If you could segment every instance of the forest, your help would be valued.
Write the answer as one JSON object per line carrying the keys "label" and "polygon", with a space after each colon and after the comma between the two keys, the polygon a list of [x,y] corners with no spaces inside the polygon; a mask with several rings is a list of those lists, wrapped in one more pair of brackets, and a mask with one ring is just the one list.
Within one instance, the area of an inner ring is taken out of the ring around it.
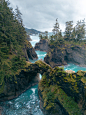
{"label": "forest", "polygon": [[[23,50],[27,43],[28,42],[26,38],[27,38],[27,35],[23,24],[22,15],[18,7],[16,7],[15,11],[10,7],[9,6],[9,1],[6,2],[5,0],[0,0],[0,85],[2,85],[3,87],[4,81],[4,77],[9,78],[12,76],[16,76],[15,75],[17,72],[22,70],[26,64],[26,60],[24,56],[24,52]],[[58,21],[56,18],[56,23],[55,23],[53,31],[53,35],[49,37],[48,38],[48,33],[49,32],[45,31],[45,36],[42,36],[42,34],[38,35],[40,36],[40,39],[49,39],[49,43],[52,44],[56,45],[56,46],[60,44],[69,43],[81,44],[81,43],[85,45],[86,42],[85,37],[85,21],[78,21],[75,27],[73,27],[73,21],[70,21],[66,22],[65,34],[63,37],[61,30],[60,30]]]}
{"label": "forest", "polygon": [[55,45],[60,44],[74,44],[83,45],[84,44],[85,46],[86,40],[86,30],[85,19],[83,20],[77,21],[76,25],[74,27],[73,22],[74,21],[68,21],[64,24],[66,25],[64,35],[62,35],[62,32],[59,26],[58,19],[56,19],[56,22],[52,31],[54,33],[52,34],[54,35],[48,36],[48,31],[46,31],[43,33],[42,33],[39,35],[40,39],[48,39],[50,43],[51,44],[55,44],[53,45],[57,44]]}
{"label": "forest", "polygon": [[[5,0],[0,0],[0,85],[3,86],[4,84],[4,77],[9,78],[12,76],[15,76],[16,72],[17,72],[25,67],[23,66],[26,65],[26,58],[25,60],[24,55],[23,48],[24,48],[27,41],[26,38],[26,33],[25,29],[23,25],[23,21],[21,17],[22,14],[21,13],[18,7],[16,7],[15,11],[10,7],[8,7],[10,3],[9,2],[5,2]],[[1,93],[1,89],[0,91]]]}

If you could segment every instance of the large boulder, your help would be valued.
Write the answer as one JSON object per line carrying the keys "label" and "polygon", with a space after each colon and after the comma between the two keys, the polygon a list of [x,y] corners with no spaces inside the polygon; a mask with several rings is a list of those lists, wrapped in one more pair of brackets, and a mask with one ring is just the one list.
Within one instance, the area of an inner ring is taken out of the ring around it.
{"label": "large boulder", "polygon": [[34,48],[32,46],[30,42],[29,41],[26,45],[26,49],[28,57],[33,60],[38,59],[38,57],[36,53]]}
{"label": "large boulder", "polygon": [[48,40],[47,39],[43,39],[38,42],[40,43],[36,43],[35,48],[34,46],[35,50],[46,51],[47,53],[48,49]]}

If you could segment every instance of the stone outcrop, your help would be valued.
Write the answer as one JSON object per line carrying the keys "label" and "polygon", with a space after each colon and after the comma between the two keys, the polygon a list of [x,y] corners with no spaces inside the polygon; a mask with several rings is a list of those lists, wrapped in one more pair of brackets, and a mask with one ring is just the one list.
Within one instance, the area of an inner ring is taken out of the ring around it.
{"label": "stone outcrop", "polygon": [[26,46],[23,46],[25,47],[21,50],[25,53],[24,54],[23,56],[25,57],[26,61],[29,61],[29,58],[27,52]]}
{"label": "stone outcrop", "polygon": [[38,61],[33,64],[27,61],[26,64],[27,62],[26,68],[21,71],[16,72],[15,75],[16,76],[10,76],[8,79],[5,75],[4,80],[5,81],[1,84],[0,85],[0,101],[4,101],[12,99],[17,97],[26,90],[32,86],[38,84],[40,80],[38,72],[39,73],[40,73],[42,74],[47,71],[48,67],[49,68],[51,67],[45,63],[41,61]]}
{"label": "stone outcrop", "polygon": [[26,61],[29,61],[29,58],[33,60],[38,59],[38,57],[35,51],[30,42],[26,40],[26,44],[25,45],[22,49],[23,53],[23,57],[27,58],[26,59]]}
{"label": "stone outcrop", "polygon": [[68,44],[70,45],[63,45],[57,46],[51,45],[50,44],[48,53],[44,59],[44,61],[52,66],[52,67],[64,65],[67,65],[67,63],[71,63],[82,66],[86,66],[86,48],[84,47],[82,47],[75,45],[76,46],[72,45]]}
{"label": "stone outcrop", "polygon": [[38,59],[38,57],[36,53],[34,48],[32,46],[30,42],[29,41],[25,47],[26,47],[27,54],[30,59],[34,60]]}
{"label": "stone outcrop", "polygon": [[40,108],[44,114],[45,115],[69,115],[65,109],[66,108],[62,108],[64,107],[60,104],[59,100],[58,100],[54,102],[58,104],[55,105],[55,110],[54,108],[47,110],[46,109],[44,106],[44,101],[40,90],[38,90],[38,93],[40,101]]}
{"label": "stone outcrop", "polygon": [[0,89],[3,90],[2,93],[0,92],[1,93],[0,96],[0,101],[5,101],[18,97],[18,96],[29,88],[37,84],[38,84],[39,80],[38,74],[34,72],[34,74],[31,72],[27,72],[23,70],[19,73],[19,75],[16,74],[15,76],[10,76],[12,77],[8,79],[4,78],[5,81],[4,84],[0,85]]}
{"label": "stone outcrop", "polygon": [[[66,73],[63,69],[58,67],[52,68],[51,66],[40,60],[33,63],[27,62],[26,68],[21,71],[14,74],[16,75],[14,76],[8,77],[10,78],[5,77],[4,80],[3,84],[0,84],[0,101],[4,101],[7,100],[12,99],[18,96],[27,89],[33,85],[37,84],[39,82],[38,88],[38,92],[40,101],[40,107],[44,114],[45,115],[86,115],[85,112],[86,114],[86,72],[82,71],[78,71],[77,73]],[[41,73],[42,74],[42,78],[40,82],[38,75],[37,77],[37,73]]]}
{"label": "stone outcrop", "polygon": [[39,83],[39,87],[38,90],[40,102],[40,107],[44,114],[45,115],[75,115],[86,115],[86,86],[85,75],[86,77],[86,72],[80,71],[79,71],[76,73],[67,73],[61,68],[57,67],[53,68],[55,69],[49,70],[49,68],[47,72],[43,74],[42,79]]}
{"label": "stone outcrop", "polygon": [[34,46],[35,50],[46,51],[47,53],[48,49],[48,40],[47,39],[43,39],[38,42],[40,43],[36,43],[35,48]]}

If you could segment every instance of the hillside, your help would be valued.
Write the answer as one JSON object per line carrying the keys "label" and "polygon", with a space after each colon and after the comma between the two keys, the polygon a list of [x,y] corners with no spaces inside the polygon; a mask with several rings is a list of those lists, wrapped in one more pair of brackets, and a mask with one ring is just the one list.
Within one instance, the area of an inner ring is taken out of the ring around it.
{"label": "hillside", "polygon": [[[27,66],[26,61],[29,61],[29,56],[32,59],[37,59],[37,53],[36,55],[35,51],[31,45],[27,40],[25,28],[23,26],[21,15],[20,11],[19,10],[17,6],[16,11],[14,14],[11,7],[10,9],[8,6],[9,3],[4,0],[2,0],[0,3],[0,34],[0,97],[4,97],[4,95],[3,94],[7,92],[8,93],[9,91],[7,90],[9,90],[7,86],[9,85],[8,82],[14,82],[16,86],[17,84],[16,80],[17,78],[16,74],[17,75]],[[10,89],[10,86],[9,87]]]}
{"label": "hillside", "polygon": [[41,33],[41,32],[34,29],[31,29],[25,28],[26,31],[29,35]]}

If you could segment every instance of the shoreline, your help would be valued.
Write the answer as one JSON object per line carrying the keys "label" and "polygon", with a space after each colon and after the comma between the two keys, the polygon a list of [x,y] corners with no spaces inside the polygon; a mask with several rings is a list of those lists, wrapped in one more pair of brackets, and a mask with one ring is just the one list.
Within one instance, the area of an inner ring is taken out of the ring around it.
{"label": "shoreline", "polygon": [[[39,83],[34,83],[29,86],[23,91],[19,94],[10,99],[2,101],[2,103],[8,101],[18,98],[21,94],[25,92],[32,87],[38,84]],[[0,115],[4,115],[3,110],[3,106],[2,105],[4,104],[0,104]]]}
{"label": "shoreline", "polygon": [[38,84],[39,82],[35,83],[34,83],[29,86],[23,91],[19,94],[15,95],[17,96],[13,96],[9,97],[7,100],[3,100],[0,102],[4,102],[9,101],[15,99],[21,95],[21,94],[25,92],[32,87]]}

